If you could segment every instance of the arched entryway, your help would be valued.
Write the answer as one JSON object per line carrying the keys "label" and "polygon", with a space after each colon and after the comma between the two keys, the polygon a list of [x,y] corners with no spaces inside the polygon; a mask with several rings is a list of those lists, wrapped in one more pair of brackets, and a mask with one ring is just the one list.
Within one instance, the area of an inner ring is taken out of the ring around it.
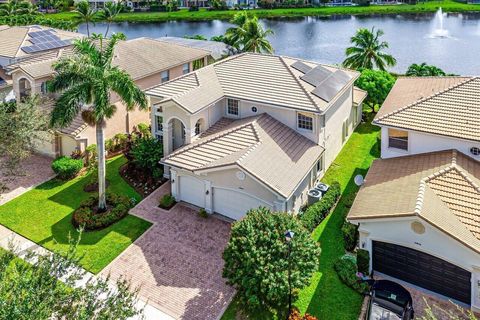
{"label": "arched entryway", "polygon": [[170,119],[168,124],[171,129],[171,135],[170,140],[172,148],[172,152],[173,151],[181,147],[185,144],[185,127],[182,121],[176,118],[171,118],[173,119]]}
{"label": "arched entryway", "polygon": [[194,128],[194,135],[197,136],[204,132],[205,128],[205,120],[202,118],[197,121]]}
{"label": "arched entryway", "polygon": [[21,78],[19,81],[19,89],[20,99],[26,98],[26,97],[30,96],[31,92],[31,84],[29,80],[25,78]]}

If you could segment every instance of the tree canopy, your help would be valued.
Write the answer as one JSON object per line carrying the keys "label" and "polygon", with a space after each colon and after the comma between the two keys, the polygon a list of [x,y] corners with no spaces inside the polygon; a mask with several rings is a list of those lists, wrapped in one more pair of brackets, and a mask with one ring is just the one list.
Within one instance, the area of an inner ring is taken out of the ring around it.
{"label": "tree canopy", "polygon": [[[317,243],[311,238],[310,234],[302,225],[296,217],[286,213],[274,213],[264,207],[248,212],[245,218],[233,224],[231,232],[231,237],[223,255],[225,261],[223,276],[228,279],[228,283],[234,286],[237,290],[238,297],[248,310],[252,311],[258,308],[272,308],[283,312],[288,300],[289,291],[288,282],[288,271],[290,262],[291,280],[294,296],[303,288],[309,284],[312,275],[318,267],[318,261],[320,250]],[[284,237],[287,230],[294,231],[294,236],[290,243],[291,247],[290,260],[288,256],[288,244]]]}
{"label": "tree canopy", "polygon": [[274,34],[271,29],[264,30],[257,17],[255,16],[251,17],[245,10],[238,13],[236,13],[230,22],[237,26],[227,29],[225,35],[224,42],[231,45],[241,52],[269,53],[273,53],[273,48],[267,37]]}
{"label": "tree canopy", "polygon": [[356,81],[355,85],[360,88],[368,92],[368,95],[365,102],[374,112],[376,106],[381,106],[394,84],[396,80],[391,74],[385,71],[366,69],[362,69],[360,77]]}
{"label": "tree canopy", "polygon": [[419,64],[413,64],[409,66],[406,72],[406,76],[426,77],[429,76],[446,76],[446,73],[441,69],[435,66],[426,64],[424,61],[423,63]]}
{"label": "tree canopy", "polygon": [[346,58],[343,63],[344,66],[349,68],[358,69],[364,68],[371,69],[377,68],[383,71],[388,67],[394,66],[396,63],[396,59],[392,56],[383,51],[389,47],[388,42],[379,40],[384,33],[382,30],[376,30],[373,26],[371,30],[364,28],[358,29],[356,33],[350,40],[352,46],[346,49]]}

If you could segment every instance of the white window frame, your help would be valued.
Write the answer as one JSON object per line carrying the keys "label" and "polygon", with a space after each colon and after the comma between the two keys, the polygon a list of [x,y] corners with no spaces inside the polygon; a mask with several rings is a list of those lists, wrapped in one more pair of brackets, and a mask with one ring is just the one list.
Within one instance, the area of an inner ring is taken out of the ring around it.
{"label": "white window frame", "polygon": [[[240,115],[240,102],[239,100],[227,98],[226,103],[226,115],[230,116],[239,117]],[[236,108],[236,113],[230,113],[230,108]],[[236,103],[236,106],[232,105],[231,107],[230,103]]]}
{"label": "white window frame", "polygon": [[[297,129],[309,132],[313,132],[314,126],[314,118],[312,114],[297,112],[296,121]],[[307,119],[311,119],[311,128],[306,127],[302,127],[301,124],[301,120],[304,126],[305,126],[308,124],[308,120]],[[304,117],[305,119],[300,119],[300,117]]]}
{"label": "white window frame", "polygon": [[188,74],[190,71],[190,63],[186,63],[184,64],[183,64],[182,68],[183,74]]}
{"label": "white window frame", "polygon": [[[409,150],[409,133],[407,130],[403,130],[392,128],[387,128],[387,132],[388,140],[387,138],[388,148],[391,149],[400,150],[406,152],[410,151]],[[406,139],[391,137],[390,132],[390,130],[394,130],[402,132],[405,132],[407,135]],[[400,147],[400,145],[392,145],[392,141],[393,142],[403,143],[406,144],[406,148]]]}
{"label": "white window frame", "polygon": [[162,71],[160,75],[161,79],[161,83],[162,83],[166,82],[170,80],[170,75],[169,70],[164,70],[166,71]]}

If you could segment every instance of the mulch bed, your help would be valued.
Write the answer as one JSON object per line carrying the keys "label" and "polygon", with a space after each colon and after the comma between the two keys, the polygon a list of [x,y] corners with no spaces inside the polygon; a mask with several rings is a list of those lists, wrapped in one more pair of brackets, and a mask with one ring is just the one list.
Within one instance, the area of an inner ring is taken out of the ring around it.
{"label": "mulch bed", "polygon": [[132,165],[127,163],[120,168],[120,174],[125,181],[139,193],[142,197],[146,197],[163,184],[168,180],[164,178],[157,180],[150,176],[145,175],[143,171],[138,170]]}
{"label": "mulch bed", "polygon": [[[83,190],[86,192],[97,192],[98,190],[98,182],[90,184],[88,184],[84,186]],[[110,184],[111,183],[107,180],[105,180],[105,188],[109,188],[108,187]]]}
{"label": "mulch bed", "polygon": [[166,207],[161,205],[158,205],[158,207],[165,210],[169,210],[174,207],[177,203],[176,201],[174,202],[169,206]]}

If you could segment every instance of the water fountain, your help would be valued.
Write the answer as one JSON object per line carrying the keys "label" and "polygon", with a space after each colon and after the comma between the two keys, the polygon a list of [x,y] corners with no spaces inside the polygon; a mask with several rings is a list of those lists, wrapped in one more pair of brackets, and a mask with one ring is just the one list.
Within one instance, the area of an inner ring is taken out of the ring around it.
{"label": "water fountain", "polygon": [[430,36],[433,38],[445,38],[449,37],[449,32],[448,30],[444,28],[444,16],[441,6],[437,11],[434,18],[434,29]]}

